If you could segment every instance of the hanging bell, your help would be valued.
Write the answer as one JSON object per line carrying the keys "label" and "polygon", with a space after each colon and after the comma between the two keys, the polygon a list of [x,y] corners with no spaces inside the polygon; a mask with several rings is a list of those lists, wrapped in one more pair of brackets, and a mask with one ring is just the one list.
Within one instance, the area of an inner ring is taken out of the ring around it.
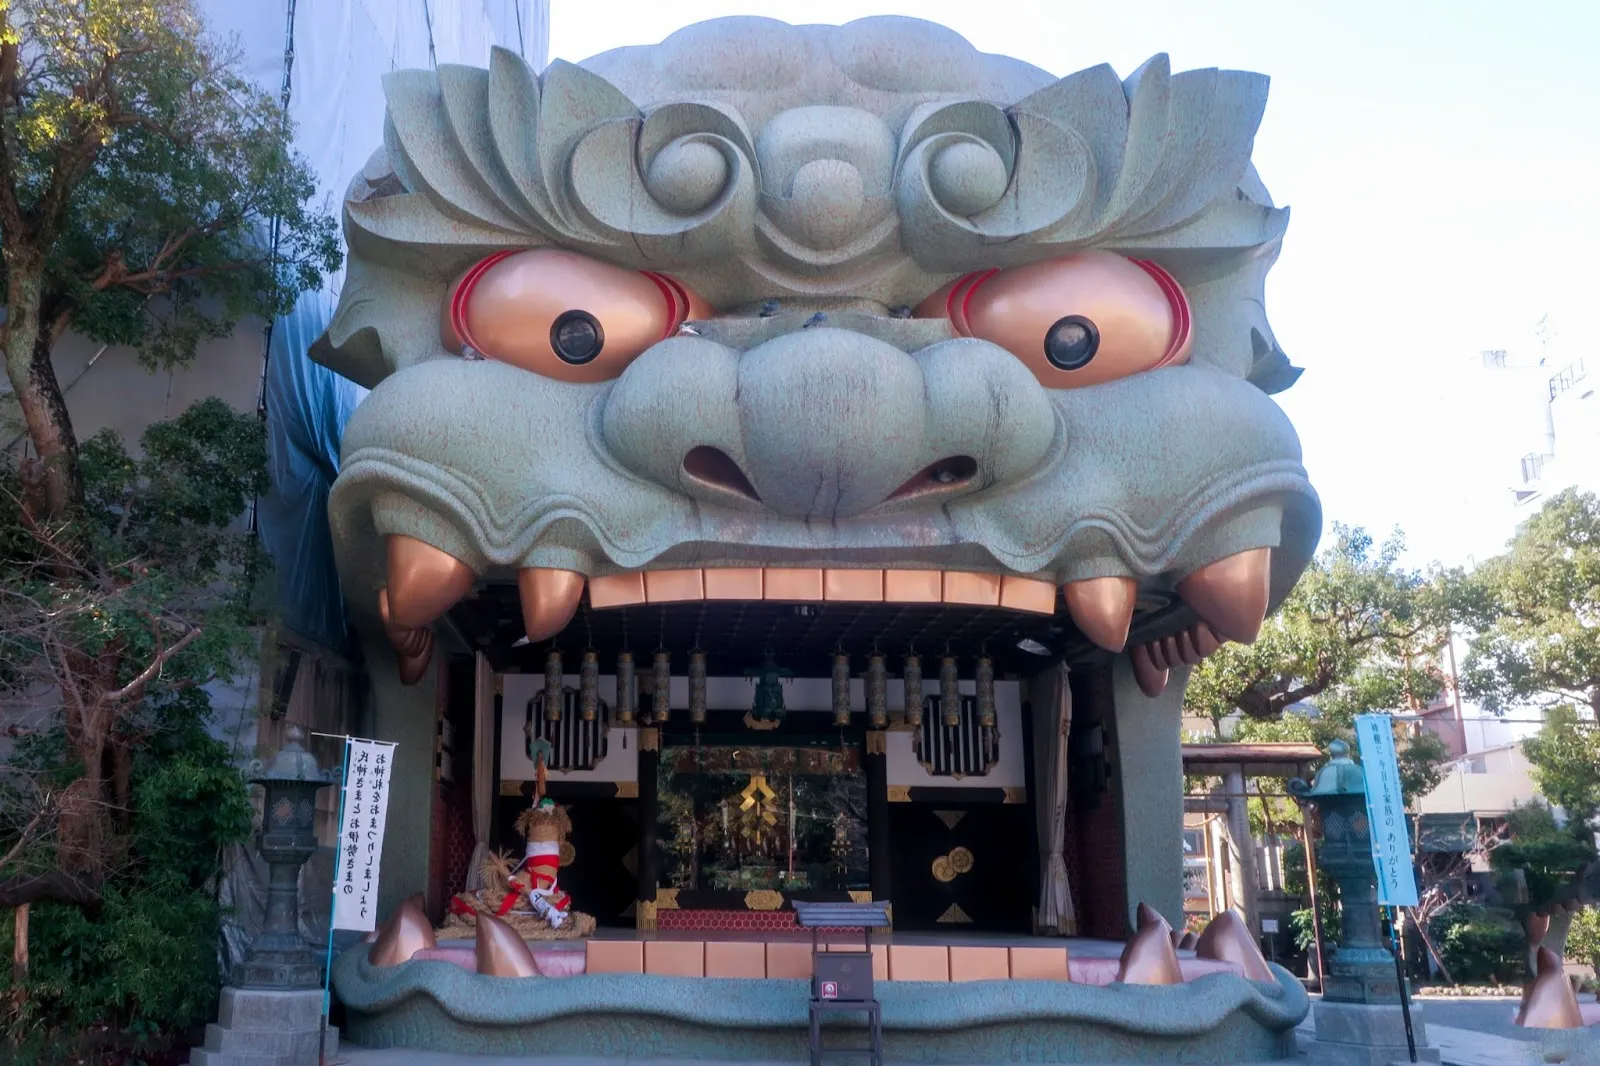
{"label": "hanging bell", "polygon": [[947,727],[953,728],[959,726],[961,717],[958,672],[956,659],[950,655],[942,658],[940,674],[940,707],[942,723]]}
{"label": "hanging bell", "polygon": [[923,689],[923,677],[920,657],[913,655],[906,655],[903,666],[904,718],[907,727],[914,729],[920,729],[922,723],[924,702]]}
{"label": "hanging bell", "polygon": [[580,670],[579,703],[580,719],[585,722],[593,722],[597,719],[599,702],[599,673],[597,654],[592,651],[585,651],[582,657]]}
{"label": "hanging bell", "polygon": [[868,724],[870,729],[879,730],[886,728],[888,720],[887,691],[887,673],[885,657],[880,654],[874,654],[869,657],[869,662],[866,677],[866,697]]}
{"label": "hanging bell", "polygon": [[847,654],[839,653],[833,657],[832,685],[834,724],[841,728],[850,725],[850,659]]}
{"label": "hanging bell", "polygon": [[978,658],[976,674],[976,701],[979,723],[982,728],[991,729],[996,725],[996,711],[994,685],[994,672],[992,660],[986,656]]}
{"label": "hanging bell", "polygon": [[670,716],[670,657],[666,651],[659,651],[654,654],[653,667],[654,690],[652,695],[653,717],[653,724],[665,724]]}
{"label": "hanging bell", "polygon": [[564,676],[562,656],[559,651],[553,650],[548,653],[545,668],[545,719],[550,722],[559,722],[562,718],[564,698]]}
{"label": "hanging bell", "polygon": [[618,655],[616,670],[616,721],[622,725],[631,725],[634,721],[637,704],[637,681],[632,653],[624,651]]}
{"label": "hanging bell", "polygon": [[691,722],[698,725],[706,722],[707,712],[707,676],[706,657],[703,652],[695,651],[690,654],[689,675],[689,709]]}

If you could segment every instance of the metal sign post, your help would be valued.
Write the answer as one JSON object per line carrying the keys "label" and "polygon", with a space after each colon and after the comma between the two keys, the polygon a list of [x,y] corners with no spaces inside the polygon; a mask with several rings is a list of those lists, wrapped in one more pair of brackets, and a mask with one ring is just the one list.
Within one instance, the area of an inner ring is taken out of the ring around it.
{"label": "metal sign post", "polygon": [[[334,916],[334,902],[337,893],[338,879],[338,856],[341,849],[336,849],[334,865],[330,879],[330,904],[324,973],[324,994],[319,1041],[318,1066],[326,1066],[326,1039],[331,1007],[331,971],[333,948]],[[339,802],[337,809],[343,811],[345,804],[345,790],[348,773],[350,738],[345,735],[341,765]]]}

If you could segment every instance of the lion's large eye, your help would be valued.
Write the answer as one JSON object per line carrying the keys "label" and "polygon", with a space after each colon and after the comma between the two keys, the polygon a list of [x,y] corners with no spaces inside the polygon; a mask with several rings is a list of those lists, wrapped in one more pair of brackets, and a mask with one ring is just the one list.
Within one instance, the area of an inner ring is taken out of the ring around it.
{"label": "lion's large eye", "polygon": [[1166,270],[1154,264],[1099,251],[1091,251],[1006,270],[989,270],[966,275],[933,294],[917,310],[918,317],[948,317],[958,334],[984,339],[1004,347],[1028,365],[1043,384],[1056,389],[1096,384],[1187,360],[1191,341],[1190,309],[1182,289]]}
{"label": "lion's large eye", "polygon": [[450,289],[440,332],[445,348],[458,353],[470,348],[479,354],[561,381],[587,383],[614,379],[644,350],[676,332],[684,320],[711,317],[711,309],[684,285],[666,275],[630,271],[561,250],[539,249],[496,254],[475,265]]}

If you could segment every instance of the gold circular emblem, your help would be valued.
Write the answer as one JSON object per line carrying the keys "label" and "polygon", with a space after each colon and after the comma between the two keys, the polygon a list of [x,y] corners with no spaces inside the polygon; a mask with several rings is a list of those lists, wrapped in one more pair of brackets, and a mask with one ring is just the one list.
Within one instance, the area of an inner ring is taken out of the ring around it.
{"label": "gold circular emblem", "polygon": [[564,841],[560,843],[559,854],[559,865],[563,867],[571,865],[575,861],[576,855],[575,848],[568,842]]}
{"label": "gold circular emblem", "polygon": [[782,907],[784,898],[781,892],[769,889],[747,891],[744,900],[747,909],[758,911],[776,911]]}
{"label": "gold circular emblem", "polygon": [[956,874],[965,874],[972,870],[974,863],[974,857],[971,851],[964,847],[957,847],[950,852],[948,857],[951,866]]}
{"label": "gold circular emblem", "polygon": [[932,862],[932,872],[935,879],[943,883],[948,883],[954,879],[956,872],[948,856],[942,856]]}

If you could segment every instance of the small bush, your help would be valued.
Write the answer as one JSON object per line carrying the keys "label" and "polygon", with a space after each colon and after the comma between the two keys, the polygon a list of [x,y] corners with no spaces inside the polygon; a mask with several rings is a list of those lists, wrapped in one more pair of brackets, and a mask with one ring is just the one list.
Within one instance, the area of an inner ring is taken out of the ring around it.
{"label": "small bush", "polygon": [[1430,922],[1430,935],[1450,976],[1458,983],[1517,983],[1525,974],[1526,939],[1524,932],[1512,921],[1481,906],[1466,904],[1456,904],[1441,910]]}
{"label": "small bush", "polygon": [[1574,915],[1566,941],[1566,956],[1569,961],[1591,965],[1600,976],[1600,911],[1593,907],[1586,907]]}

